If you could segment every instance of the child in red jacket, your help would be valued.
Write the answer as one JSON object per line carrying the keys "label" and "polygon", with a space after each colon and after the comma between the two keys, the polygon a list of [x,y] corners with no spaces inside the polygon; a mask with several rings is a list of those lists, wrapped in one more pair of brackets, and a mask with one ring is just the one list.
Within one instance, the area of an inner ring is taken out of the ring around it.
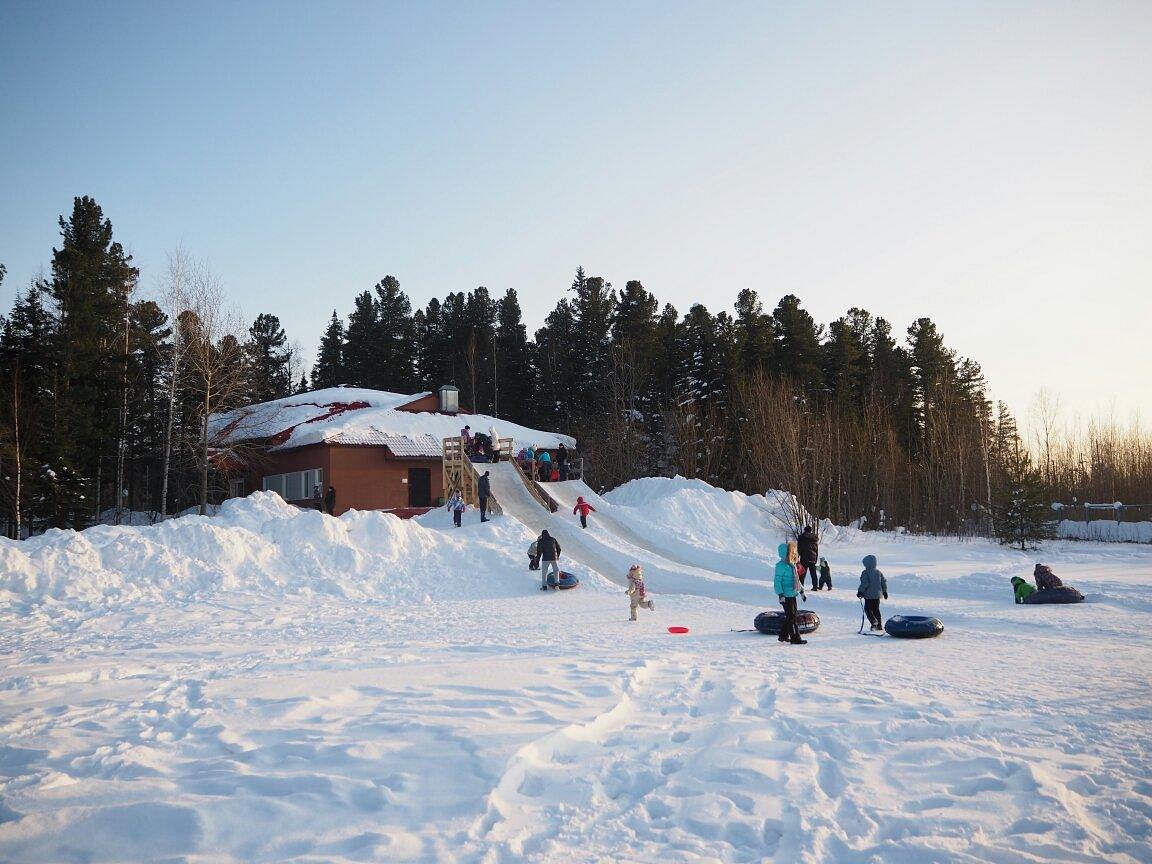
{"label": "child in red jacket", "polygon": [[587,517],[589,512],[596,512],[595,508],[588,504],[580,495],[573,510],[574,514],[579,514],[582,528],[586,529],[587,525]]}

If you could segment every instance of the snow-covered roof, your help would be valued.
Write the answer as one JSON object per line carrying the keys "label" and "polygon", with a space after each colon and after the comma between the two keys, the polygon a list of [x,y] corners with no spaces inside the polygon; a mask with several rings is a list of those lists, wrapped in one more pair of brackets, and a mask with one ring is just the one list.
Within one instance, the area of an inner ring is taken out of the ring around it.
{"label": "snow-covered roof", "polygon": [[560,442],[575,448],[575,440],[569,436],[533,429],[481,414],[448,414],[399,410],[404,406],[430,395],[426,393],[410,395],[358,388],[339,387],[320,390],[252,406],[212,417],[211,427],[221,444],[269,438],[271,450],[289,449],[319,443],[371,446],[386,446],[396,456],[440,456],[442,438],[457,436],[464,425],[470,425],[473,432],[487,432],[493,426],[501,437],[513,437],[515,449],[530,446],[555,448]]}

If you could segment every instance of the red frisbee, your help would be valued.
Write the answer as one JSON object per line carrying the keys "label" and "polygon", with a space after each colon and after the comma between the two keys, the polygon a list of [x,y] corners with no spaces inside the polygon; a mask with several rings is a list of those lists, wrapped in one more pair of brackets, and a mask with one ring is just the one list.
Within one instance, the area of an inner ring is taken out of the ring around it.
{"label": "red frisbee", "polygon": [[684,634],[689,632],[689,628],[682,626],[669,626],[667,629],[669,633],[674,634]]}

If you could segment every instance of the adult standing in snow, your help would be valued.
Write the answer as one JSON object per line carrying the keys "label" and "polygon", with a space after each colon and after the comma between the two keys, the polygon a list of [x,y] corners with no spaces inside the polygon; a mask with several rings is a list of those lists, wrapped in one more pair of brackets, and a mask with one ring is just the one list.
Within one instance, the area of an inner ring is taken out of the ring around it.
{"label": "adult standing in snow", "polygon": [[479,478],[478,491],[479,506],[481,518],[481,522],[489,521],[487,517],[488,500],[491,495],[490,484],[489,471],[485,471],[483,475]]}
{"label": "adult standing in snow", "polygon": [[888,592],[886,579],[883,573],[877,569],[877,558],[873,555],[866,555],[862,561],[865,568],[862,573],[856,597],[864,599],[864,609],[870,623],[872,631],[882,631],[884,626],[879,604],[881,598],[888,600]]}
{"label": "adult standing in snow", "polygon": [[569,478],[568,459],[569,455],[565,444],[561,442],[558,447],[556,459],[556,463],[559,473],[559,479],[566,482]]}
{"label": "adult standing in snow", "polygon": [[584,500],[583,496],[579,496],[573,510],[573,514],[579,514],[582,529],[587,529],[587,517],[589,512],[596,512],[595,508]]}
{"label": "adult standing in snow", "polygon": [[545,529],[541,533],[536,542],[538,551],[544,563],[542,571],[542,579],[541,590],[548,590],[548,576],[550,572],[555,576],[555,580],[559,583],[560,573],[558,565],[561,549],[557,540]]}
{"label": "adult standing in snow", "polygon": [[462,523],[462,516],[466,509],[466,505],[460,492],[457,490],[451,495],[447,504],[447,508],[453,514],[454,527],[461,527]]}
{"label": "adult standing in snow", "polygon": [[330,515],[335,515],[336,495],[335,487],[330,485],[325,496],[324,501],[326,512]]}
{"label": "adult standing in snow", "polygon": [[812,589],[819,590],[818,576],[819,544],[818,538],[811,526],[805,526],[797,542],[799,560],[808,575],[810,574]]}
{"label": "adult standing in snow", "polygon": [[806,600],[803,585],[796,573],[795,565],[790,561],[790,549],[788,543],[781,543],[778,547],[779,561],[775,564],[774,577],[774,589],[783,608],[785,618],[777,641],[795,644],[807,644],[807,640],[802,639],[799,633],[796,619],[797,611],[797,594]]}
{"label": "adult standing in snow", "polygon": [[323,493],[319,484],[315,484],[313,490],[312,497],[315,510],[323,512],[324,508],[323,499]]}

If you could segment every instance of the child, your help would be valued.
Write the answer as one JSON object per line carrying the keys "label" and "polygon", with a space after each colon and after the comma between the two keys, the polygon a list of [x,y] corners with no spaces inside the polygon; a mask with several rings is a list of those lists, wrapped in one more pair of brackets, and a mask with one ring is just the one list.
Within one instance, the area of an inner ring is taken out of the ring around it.
{"label": "child", "polygon": [[1012,577],[1011,581],[1014,591],[1015,604],[1023,604],[1028,596],[1036,592],[1036,588],[1026,582],[1022,577]]}
{"label": "child", "polygon": [[823,589],[832,590],[832,585],[830,567],[826,559],[822,557],[819,564],[819,588]]}
{"label": "child", "polygon": [[537,541],[533,541],[527,551],[529,559],[529,571],[535,571],[540,569],[540,553]]}
{"label": "child", "polygon": [[630,567],[627,575],[629,586],[625,592],[630,598],[630,621],[638,621],[636,610],[641,606],[651,611],[655,608],[652,600],[646,598],[646,588],[641,565],[635,564]]}
{"label": "child", "polygon": [[1048,565],[1037,563],[1034,570],[1033,576],[1037,589],[1042,590],[1063,587],[1062,581],[1056,576]]}
{"label": "child", "polygon": [[582,496],[579,496],[573,510],[573,514],[579,514],[582,528],[587,529],[587,517],[589,512],[596,512],[595,508],[586,502]]}
{"label": "child", "polygon": [[862,562],[865,568],[862,572],[856,597],[864,599],[865,612],[871,624],[871,631],[882,631],[884,627],[879,605],[881,595],[886,601],[888,597],[887,583],[884,574],[876,568],[877,560],[873,554],[864,557]]}
{"label": "child", "polygon": [[777,641],[793,644],[807,644],[807,640],[801,638],[796,620],[797,608],[797,594],[806,601],[803,584],[797,573],[796,562],[793,558],[795,551],[794,541],[789,543],[783,543],[778,546],[780,560],[776,563],[774,571],[774,588],[784,611],[784,621]]}
{"label": "child", "polygon": [[459,491],[455,491],[449,499],[446,506],[453,515],[454,527],[461,527],[462,516],[466,509],[466,505]]}

